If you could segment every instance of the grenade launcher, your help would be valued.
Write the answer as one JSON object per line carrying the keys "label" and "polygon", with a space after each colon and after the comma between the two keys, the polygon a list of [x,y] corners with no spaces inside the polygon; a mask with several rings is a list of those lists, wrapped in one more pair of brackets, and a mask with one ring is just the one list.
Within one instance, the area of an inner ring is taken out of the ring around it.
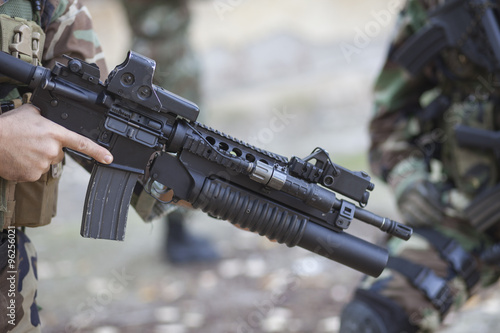
{"label": "grenade launcher", "polygon": [[[325,149],[317,148],[306,158],[293,157],[289,160],[282,156],[263,150],[196,122],[199,110],[195,104],[153,84],[155,61],[130,51],[125,61],[114,69],[103,84],[99,79],[101,70],[95,65],[68,56],[68,66],[57,63],[52,70],[29,64],[0,51],[0,73],[27,85],[32,91],[32,103],[40,109],[43,116],[108,148],[115,158],[111,165],[104,165],[94,162],[85,202],[81,230],[82,237],[123,240],[130,201],[135,188],[140,185],[149,193],[158,195],[168,191],[173,191],[173,201],[182,200],[214,217],[222,219],[291,247],[299,246],[372,276],[378,276],[387,265],[388,255],[387,250],[344,232],[353,218],[369,223],[390,234],[406,240],[411,236],[412,229],[389,219],[378,216],[362,208],[368,203],[369,193],[375,186],[365,172],[354,172],[333,163]],[[360,205],[336,198],[335,191],[354,201]]]}

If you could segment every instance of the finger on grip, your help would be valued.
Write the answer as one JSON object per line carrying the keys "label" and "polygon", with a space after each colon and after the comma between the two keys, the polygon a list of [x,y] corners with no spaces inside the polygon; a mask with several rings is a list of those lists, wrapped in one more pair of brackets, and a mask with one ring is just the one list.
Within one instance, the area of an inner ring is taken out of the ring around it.
{"label": "finger on grip", "polygon": [[106,148],[102,147],[95,143],[91,140],[68,130],[66,139],[63,143],[64,147],[66,147],[70,149],[84,154],[93,158],[97,161],[104,164],[110,164],[112,161],[112,157],[110,153]]}

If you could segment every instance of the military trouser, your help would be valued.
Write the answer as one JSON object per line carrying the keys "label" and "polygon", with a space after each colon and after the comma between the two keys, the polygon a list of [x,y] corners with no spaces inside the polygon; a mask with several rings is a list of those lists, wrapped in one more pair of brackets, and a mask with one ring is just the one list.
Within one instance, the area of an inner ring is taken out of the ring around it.
{"label": "military trouser", "polygon": [[[475,293],[479,288],[495,282],[499,276],[498,267],[484,265],[477,260],[480,250],[499,239],[491,236],[491,231],[487,233],[479,233],[462,221],[449,219],[442,226],[434,228],[415,228],[415,232],[409,241],[405,242],[398,239],[390,239],[387,244],[391,255],[387,269],[378,278],[364,277],[352,301],[344,308],[340,333],[382,332],[387,333],[433,332],[439,328],[446,314],[461,307],[469,297]],[[366,308],[367,318],[363,320],[359,314]]]}
{"label": "military trouser", "polygon": [[[191,13],[187,2],[179,0],[121,0],[127,15],[133,35],[132,49],[141,54],[155,60],[156,64],[154,83],[199,105],[201,99],[200,84],[200,64],[193,51],[189,37],[189,28],[191,17]],[[150,221],[158,219],[179,208],[170,204],[161,204],[148,194],[143,192],[138,196],[134,195],[131,203],[141,218],[145,221]],[[202,120],[203,114],[198,120]]]}
{"label": "military trouser", "polygon": [[172,92],[196,103],[200,103],[199,81],[200,77],[200,67],[192,49],[189,38],[189,27],[191,14],[186,1],[174,0],[122,0],[133,32],[133,50],[155,60],[157,65],[155,73],[154,83]]}
{"label": "military trouser", "polygon": [[0,305],[2,317],[0,320],[0,332],[13,333],[19,332],[26,333],[32,333],[41,332],[41,326],[36,302],[37,280],[37,257],[35,249],[33,245],[26,235],[20,230],[12,227],[2,232],[2,238],[0,248],[0,259],[7,259],[0,262]]}

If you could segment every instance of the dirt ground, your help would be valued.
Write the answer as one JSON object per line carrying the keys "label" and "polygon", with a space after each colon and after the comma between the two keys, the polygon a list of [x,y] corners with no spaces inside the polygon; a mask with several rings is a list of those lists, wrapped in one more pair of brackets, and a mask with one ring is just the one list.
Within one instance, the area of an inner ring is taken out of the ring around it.
{"label": "dirt ground", "polygon": [[[301,249],[272,243],[261,237],[238,229],[226,222],[212,219],[199,212],[191,212],[188,228],[195,234],[210,239],[221,257],[215,262],[176,266],[164,260],[165,227],[162,220],[145,225],[131,209],[125,242],[114,242],[83,239],[78,234],[88,176],[79,166],[69,162],[64,172],[57,219],[49,226],[28,232],[39,252],[39,303],[45,333],[74,332],[113,333],[124,332],[185,333],[338,332],[339,312],[362,274]],[[371,84],[382,63],[395,14],[388,1],[336,1],[318,0],[313,3],[305,0],[201,1],[190,1],[193,17],[191,38],[202,66],[203,101],[198,101],[208,125],[258,146],[286,156],[307,156],[317,145],[327,149],[335,162],[353,170],[366,170],[367,122],[370,114]],[[122,61],[129,47],[130,34],[120,6],[114,1],[87,0],[111,69]],[[494,332],[499,306],[497,298],[480,296],[471,301],[465,311],[451,318],[447,332],[470,332],[472,327],[479,332]],[[385,187],[378,182],[367,208],[378,214],[397,219],[393,202]],[[373,242],[382,233],[360,222],[354,222],[349,232]],[[270,131],[270,124],[281,114],[288,115],[281,126]]]}

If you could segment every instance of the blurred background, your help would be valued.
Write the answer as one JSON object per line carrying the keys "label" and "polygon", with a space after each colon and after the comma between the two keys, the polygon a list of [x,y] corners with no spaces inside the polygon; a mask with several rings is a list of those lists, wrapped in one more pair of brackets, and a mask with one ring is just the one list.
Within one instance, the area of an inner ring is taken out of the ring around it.
{"label": "blurred background", "polygon": [[[362,274],[301,249],[272,243],[263,237],[239,230],[227,222],[212,219],[199,212],[190,212],[187,227],[195,234],[209,239],[220,255],[220,261],[176,266],[164,261],[164,221],[145,224],[131,208],[125,242],[83,239],[79,235],[82,210],[89,175],[69,160],[61,184],[58,215],[49,227],[28,231],[38,251],[39,285],[38,299],[45,332],[93,332],[97,333],[140,332],[183,333],[338,332],[340,311]],[[305,157],[318,145],[328,150],[334,162],[353,170],[369,170],[366,159],[368,143],[367,125],[371,112],[371,89],[373,81],[382,64],[400,1],[361,1],[251,0],[188,1],[192,16],[189,37],[201,67],[201,98],[196,103],[200,106],[203,123],[257,146],[288,157],[295,155]],[[121,3],[117,1],[82,0],[89,8],[110,69],[122,62],[131,46],[131,32]],[[495,325],[493,318],[498,317],[499,301],[480,295],[458,316],[451,316],[449,332],[469,332],[480,325]],[[393,201],[384,185],[378,181],[367,208],[377,214],[397,219]],[[383,234],[370,226],[354,220],[348,232],[375,242]]]}

